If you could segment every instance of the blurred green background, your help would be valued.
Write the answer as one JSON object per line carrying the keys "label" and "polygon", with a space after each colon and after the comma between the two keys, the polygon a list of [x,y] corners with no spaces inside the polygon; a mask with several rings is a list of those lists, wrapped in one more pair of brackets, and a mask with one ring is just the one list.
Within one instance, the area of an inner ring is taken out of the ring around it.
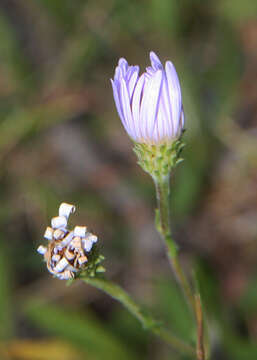
{"label": "blurred green background", "polygon": [[119,57],[124,57],[132,64],[139,64],[142,70],[149,63],[148,52],[153,49],[163,61],[170,59],[175,63],[181,81],[186,119],[186,147],[183,153],[185,160],[176,171],[172,181],[172,213],[173,231],[182,251],[182,262],[189,275],[195,267],[207,316],[214,359],[253,360],[257,358],[257,283],[256,270],[257,246],[257,66],[257,2],[250,0],[221,0],[217,1],[169,0],[0,0],[0,290],[0,358],[4,360],[156,359],[185,359],[141,329],[139,324],[116,303],[103,294],[79,281],[68,288],[64,282],[52,278],[36,251],[46,227],[62,201],[74,203],[78,210],[72,219],[75,224],[85,224],[99,237],[106,260],[107,276],[118,282],[164,321],[178,335],[186,340],[192,340],[192,325],[167,263],[164,250],[153,225],[155,201],[151,179],[137,166],[130,142],[118,118],[113,102],[110,81]]}

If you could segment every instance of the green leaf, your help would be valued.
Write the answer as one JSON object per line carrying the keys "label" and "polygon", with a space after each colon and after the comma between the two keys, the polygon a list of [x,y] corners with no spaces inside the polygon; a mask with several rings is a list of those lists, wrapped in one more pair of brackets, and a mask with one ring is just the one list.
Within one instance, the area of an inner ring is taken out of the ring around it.
{"label": "green leaf", "polygon": [[52,334],[66,340],[83,349],[95,359],[103,359],[107,360],[122,359],[126,360],[131,359],[136,359],[135,354],[110,333],[107,328],[102,325],[92,314],[86,313],[83,314],[67,308],[62,308],[58,306],[46,304],[38,300],[32,300],[25,305],[24,309],[25,313],[33,323],[46,330]]}

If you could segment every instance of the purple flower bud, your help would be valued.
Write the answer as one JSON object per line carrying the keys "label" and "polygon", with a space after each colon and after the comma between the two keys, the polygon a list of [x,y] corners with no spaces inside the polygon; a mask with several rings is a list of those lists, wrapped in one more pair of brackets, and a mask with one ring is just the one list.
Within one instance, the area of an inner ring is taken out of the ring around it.
{"label": "purple flower bud", "polygon": [[126,131],[133,140],[138,143],[157,144],[165,142],[170,142],[179,138],[182,132],[184,124],[184,117],[180,85],[179,80],[174,65],[169,61],[166,62],[164,68],[158,57],[154,52],[150,52],[151,67],[146,67],[146,72],[139,76],[139,66],[129,66],[127,62],[124,58],[120,59],[115,71],[114,80],[111,80],[116,107],[120,118]]}

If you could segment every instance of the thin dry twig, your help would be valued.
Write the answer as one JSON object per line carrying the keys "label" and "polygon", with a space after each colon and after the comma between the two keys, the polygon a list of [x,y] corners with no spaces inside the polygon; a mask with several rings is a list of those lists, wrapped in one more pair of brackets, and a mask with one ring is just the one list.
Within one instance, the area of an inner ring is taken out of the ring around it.
{"label": "thin dry twig", "polygon": [[197,346],[196,348],[197,360],[205,360],[204,338],[203,319],[202,307],[201,303],[200,294],[196,294],[195,297],[195,309],[197,324]]}

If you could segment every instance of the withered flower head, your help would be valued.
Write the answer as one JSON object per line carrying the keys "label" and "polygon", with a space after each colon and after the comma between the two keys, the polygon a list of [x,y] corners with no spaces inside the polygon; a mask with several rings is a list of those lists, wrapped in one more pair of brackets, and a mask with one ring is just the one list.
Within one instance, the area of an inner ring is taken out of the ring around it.
{"label": "withered flower head", "polygon": [[44,256],[49,272],[60,279],[65,280],[72,279],[77,272],[87,268],[90,261],[91,250],[97,241],[97,237],[88,231],[86,226],[77,226],[72,230],[68,230],[67,225],[69,216],[75,212],[75,206],[66,203],[62,203],[59,208],[59,216],[52,218],[51,223],[51,227],[47,227],[43,237],[49,241],[47,247],[40,245],[37,250],[40,254]]}

